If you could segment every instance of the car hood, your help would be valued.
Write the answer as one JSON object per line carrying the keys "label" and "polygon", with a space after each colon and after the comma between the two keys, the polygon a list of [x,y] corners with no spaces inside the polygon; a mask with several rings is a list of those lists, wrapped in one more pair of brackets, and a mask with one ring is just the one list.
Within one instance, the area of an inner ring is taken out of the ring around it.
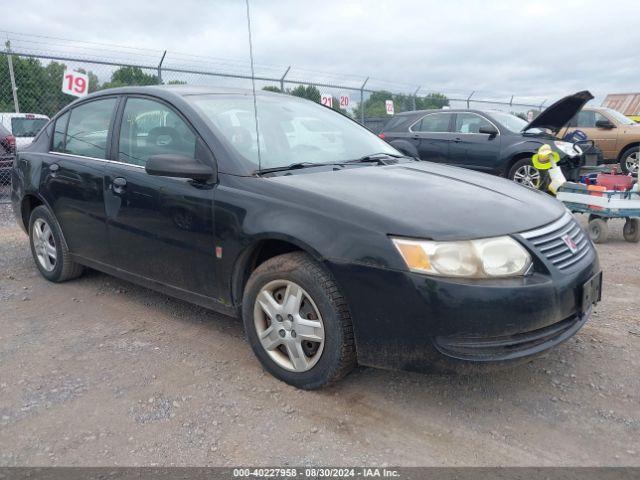
{"label": "car hood", "polygon": [[551,130],[556,133],[562,129],[583,107],[586,103],[594,98],[592,94],[588,91],[581,91],[571,95],[567,96],[557,101],[548,107],[542,112],[522,130],[523,132],[533,128],[546,128]]}
{"label": "car hood", "polygon": [[437,240],[462,240],[497,236],[526,231],[552,222],[564,214],[565,208],[560,202],[541,192],[528,189],[508,180],[459,168],[425,162],[413,162],[395,165],[356,167],[339,170],[301,172],[291,175],[268,178],[280,186],[279,191],[292,187],[296,192],[282,192],[290,202],[361,225],[366,228],[387,234]]}

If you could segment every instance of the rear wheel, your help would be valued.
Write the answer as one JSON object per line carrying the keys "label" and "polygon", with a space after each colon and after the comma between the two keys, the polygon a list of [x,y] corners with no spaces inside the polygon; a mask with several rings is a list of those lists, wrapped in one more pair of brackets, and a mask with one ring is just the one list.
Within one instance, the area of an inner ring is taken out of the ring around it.
{"label": "rear wheel", "polygon": [[29,234],[32,254],[37,267],[41,274],[48,280],[55,282],[61,282],[75,278],[81,275],[83,271],[83,267],[72,260],[58,223],[47,207],[42,205],[35,208],[31,214],[29,225]]}
{"label": "rear wheel", "polygon": [[605,219],[598,217],[590,219],[588,227],[589,233],[591,240],[595,243],[603,243],[607,241],[608,235],[608,225]]}
{"label": "rear wheel", "polygon": [[522,158],[515,163],[511,168],[508,175],[509,179],[521,185],[540,190],[544,183],[544,177],[543,173],[534,167],[530,158]]}
{"label": "rear wheel", "polygon": [[345,301],[329,273],[309,256],[301,252],[295,252],[274,257],[259,266],[252,274],[245,288],[243,302],[243,321],[248,340],[254,352],[266,370],[277,378],[298,388],[315,389],[329,385],[348,374],[356,365],[356,356],[351,319]]}
{"label": "rear wheel", "polygon": [[627,218],[625,224],[623,228],[623,235],[624,239],[628,242],[636,243],[640,242],[640,219],[636,218]]}
{"label": "rear wheel", "polygon": [[625,151],[622,155],[620,160],[620,164],[621,170],[625,173],[638,173],[638,170],[640,158],[640,147],[632,147]]}

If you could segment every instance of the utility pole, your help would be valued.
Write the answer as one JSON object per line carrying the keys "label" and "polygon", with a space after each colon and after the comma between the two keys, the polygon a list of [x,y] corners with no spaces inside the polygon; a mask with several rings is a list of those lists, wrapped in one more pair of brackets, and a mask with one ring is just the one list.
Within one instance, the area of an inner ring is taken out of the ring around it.
{"label": "utility pole", "polygon": [[364,125],[365,116],[364,101],[364,89],[369,79],[369,77],[367,77],[360,88],[360,98],[361,118],[361,124]]}
{"label": "utility pole", "polygon": [[13,67],[10,45],[10,41],[8,39],[5,44],[6,48],[10,79],[12,90],[13,98],[15,113],[19,113],[19,105],[17,93],[17,89]]}

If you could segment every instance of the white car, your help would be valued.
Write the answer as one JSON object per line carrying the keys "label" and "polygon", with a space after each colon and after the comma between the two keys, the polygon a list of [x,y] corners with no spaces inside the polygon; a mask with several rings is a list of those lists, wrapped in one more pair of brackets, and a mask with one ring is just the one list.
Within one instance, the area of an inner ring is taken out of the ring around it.
{"label": "white car", "polygon": [[27,113],[0,113],[0,124],[6,128],[16,138],[16,148],[18,150],[30,144],[39,131],[42,129],[49,119],[46,115]]}

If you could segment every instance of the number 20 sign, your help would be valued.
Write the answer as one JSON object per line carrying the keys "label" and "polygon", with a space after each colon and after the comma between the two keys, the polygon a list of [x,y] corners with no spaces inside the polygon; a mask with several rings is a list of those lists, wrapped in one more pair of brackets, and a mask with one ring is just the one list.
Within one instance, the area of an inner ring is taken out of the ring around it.
{"label": "number 20 sign", "polygon": [[66,70],[63,77],[62,90],[63,93],[79,97],[83,97],[88,94],[89,80],[88,76],[82,73]]}

